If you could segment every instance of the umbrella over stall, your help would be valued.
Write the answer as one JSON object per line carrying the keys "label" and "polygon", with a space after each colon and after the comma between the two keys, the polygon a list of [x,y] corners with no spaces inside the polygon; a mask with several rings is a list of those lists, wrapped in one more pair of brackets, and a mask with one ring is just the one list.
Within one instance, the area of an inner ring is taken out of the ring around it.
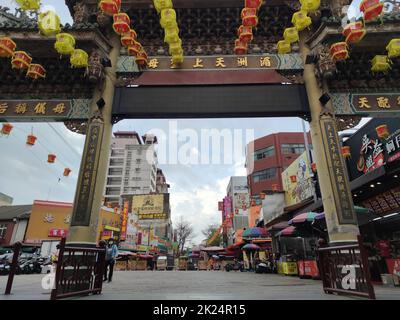
{"label": "umbrella over stall", "polygon": [[260,250],[260,247],[258,245],[250,243],[251,244],[247,244],[242,247],[243,250],[248,251],[256,251]]}
{"label": "umbrella over stall", "polygon": [[268,235],[267,229],[258,227],[254,227],[244,231],[242,235],[242,238],[252,238],[267,237]]}
{"label": "umbrella over stall", "polygon": [[289,225],[294,225],[303,223],[308,222],[312,222],[318,214],[319,213],[310,212],[306,212],[308,213],[303,213],[296,216],[290,220],[288,222]]}
{"label": "umbrella over stall", "polygon": [[290,226],[286,228],[277,233],[276,236],[293,236],[298,234],[298,230],[294,226]]}

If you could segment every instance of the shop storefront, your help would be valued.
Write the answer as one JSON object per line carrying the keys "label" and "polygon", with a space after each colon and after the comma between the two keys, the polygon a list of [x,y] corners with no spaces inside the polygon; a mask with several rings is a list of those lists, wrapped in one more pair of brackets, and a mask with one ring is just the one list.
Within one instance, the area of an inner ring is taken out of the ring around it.
{"label": "shop storefront", "polygon": [[344,145],[350,148],[350,157],[346,160],[355,204],[369,209],[375,214],[375,218],[360,226],[360,231],[370,254],[371,273],[373,280],[378,281],[388,276],[400,275],[400,164],[400,122],[395,119],[377,118],[370,121],[346,141]]}

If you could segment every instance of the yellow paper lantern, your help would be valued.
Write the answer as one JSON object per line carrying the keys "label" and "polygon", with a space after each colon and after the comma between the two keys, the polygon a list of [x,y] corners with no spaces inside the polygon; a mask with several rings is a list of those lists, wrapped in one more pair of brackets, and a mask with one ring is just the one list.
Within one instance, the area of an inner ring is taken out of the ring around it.
{"label": "yellow paper lantern", "polygon": [[289,42],[285,40],[279,40],[277,44],[277,48],[278,54],[286,54],[291,52],[291,46],[290,42]]}
{"label": "yellow paper lantern", "polygon": [[53,11],[45,11],[47,12],[40,13],[38,17],[38,26],[41,33],[47,36],[55,35],[61,31],[60,20],[59,16]]}
{"label": "yellow paper lantern", "polygon": [[303,10],[302,10],[293,14],[292,18],[292,22],[295,27],[298,31],[301,31],[308,27],[312,24],[311,18],[307,16],[307,12]]}
{"label": "yellow paper lantern", "polygon": [[63,55],[69,55],[74,51],[75,47],[75,39],[71,34],[65,33],[60,33],[56,35],[56,41],[54,45],[55,50],[60,54]]}
{"label": "yellow paper lantern", "polygon": [[15,1],[19,6],[22,10],[38,10],[40,7],[40,0],[15,0]]}
{"label": "yellow paper lantern", "polygon": [[172,27],[174,28],[169,28],[165,29],[165,33],[164,42],[169,43],[167,44],[174,43],[178,42],[180,38],[179,37],[179,31],[178,27]]}
{"label": "yellow paper lantern", "polygon": [[154,6],[157,12],[160,13],[162,10],[167,9],[172,9],[173,7],[173,5],[172,0],[153,0]]}
{"label": "yellow paper lantern", "polygon": [[70,59],[70,61],[72,68],[84,68],[88,66],[88,55],[84,50],[80,49],[75,49],[72,53]]}
{"label": "yellow paper lantern", "polygon": [[301,8],[301,10],[305,10],[309,12],[316,11],[320,6],[320,0],[300,0]]}
{"label": "yellow paper lantern", "polygon": [[299,36],[298,31],[296,27],[292,27],[290,28],[286,28],[284,31],[284,40],[285,40],[290,43],[293,43],[298,41],[299,40]]}
{"label": "yellow paper lantern", "polygon": [[391,69],[391,60],[385,55],[376,55],[372,60],[372,64],[371,71],[374,72],[386,72]]}
{"label": "yellow paper lantern", "polygon": [[161,11],[161,16],[160,23],[161,25],[164,29],[177,27],[176,17],[176,13],[174,9],[165,9]]}
{"label": "yellow paper lantern", "polygon": [[398,39],[392,39],[387,46],[386,49],[388,52],[388,57],[391,58],[397,57],[400,56],[400,38],[396,38]]}

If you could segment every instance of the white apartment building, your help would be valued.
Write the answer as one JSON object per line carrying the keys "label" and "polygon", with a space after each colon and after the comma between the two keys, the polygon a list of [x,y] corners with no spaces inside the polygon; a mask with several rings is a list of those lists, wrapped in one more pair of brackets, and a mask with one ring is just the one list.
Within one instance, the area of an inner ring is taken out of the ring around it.
{"label": "white apartment building", "polygon": [[156,192],[157,160],[157,154],[155,150],[155,145],[157,142],[157,137],[153,135],[145,135],[141,138],[136,131],[119,131],[114,133],[111,144],[109,158],[105,188],[104,193],[104,203],[113,206],[122,205],[121,195],[147,194]]}

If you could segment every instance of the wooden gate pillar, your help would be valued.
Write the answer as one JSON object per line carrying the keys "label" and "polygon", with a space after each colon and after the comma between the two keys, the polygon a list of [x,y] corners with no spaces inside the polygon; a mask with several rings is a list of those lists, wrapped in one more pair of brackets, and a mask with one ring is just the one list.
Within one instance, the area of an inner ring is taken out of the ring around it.
{"label": "wooden gate pillar", "polygon": [[[67,239],[68,244],[95,245],[98,237],[97,230],[98,219],[103,196],[109,156],[109,150],[112,132],[112,109],[117,62],[120,52],[120,40],[116,35],[111,39],[112,49],[108,58],[110,59],[112,67],[107,68],[105,78],[101,86],[95,89],[91,109],[91,116],[89,120],[81,165],[77,185],[71,222],[69,232]],[[100,107],[96,103],[102,98],[104,101],[104,106]]]}
{"label": "wooden gate pillar", "polygon": [[[303,75],[308,97],[312,119],[310,125],[313,148],[315,155],[324,210],[329,236],[330,243],[341,243],[356,242],[359,231],[349,182],[339,140],[338,133],[332,107],[331,101],[326,102],[325,105],[319,100],[324,93],[328,93],[326,86],[319,86],[315,73],[315,64],[305,64]],[[301,34],[300,49],[304,62],[310,51],[305,40],[307,34]]]}

